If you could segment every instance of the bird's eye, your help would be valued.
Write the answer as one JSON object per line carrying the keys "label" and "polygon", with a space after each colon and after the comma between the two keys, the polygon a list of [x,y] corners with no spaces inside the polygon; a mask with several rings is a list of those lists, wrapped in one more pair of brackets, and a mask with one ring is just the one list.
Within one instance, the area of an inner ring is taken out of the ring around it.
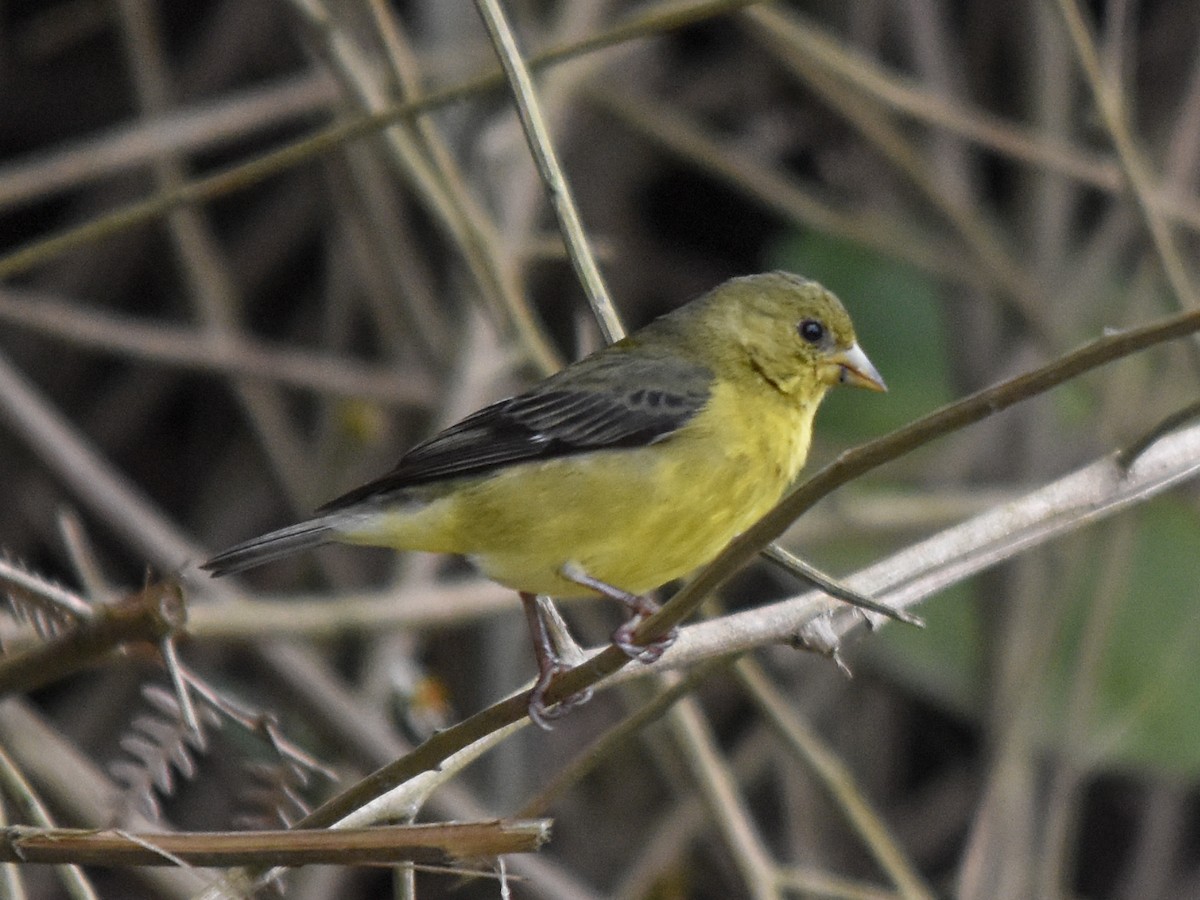
{"label": "bird's eye", "polygon": [[799,323],[798,328],[799,335],[807,342],[811,344],[817,344],[825,337],[826,331],[825,327],[821,322],[811,319],[806,319]]}

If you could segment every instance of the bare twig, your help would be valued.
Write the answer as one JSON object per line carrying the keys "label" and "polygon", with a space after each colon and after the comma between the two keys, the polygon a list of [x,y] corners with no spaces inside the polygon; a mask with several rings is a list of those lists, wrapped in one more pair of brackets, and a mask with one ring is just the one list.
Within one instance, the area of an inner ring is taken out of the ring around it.
{"label": "bare twig", "polygon": [[594,769],[611,756],[614,750],[662,716],[677,702],[687,696],[706,680],[723,671],[734,661],[734,657],[722,657],[694,667],[684,677],[674,679],[662,685],[662,689],[650,700],[603,735],[569,765],[563,767],[555,776],[521,807],[518,816],[529,817],[542,814]]}
{"label": "bare twig", "polygon": [[685,698],[669,712],[671,728],[676,736],[680,755],[690,769],[708,810],[740,871],[746,896],[766,900],[783,897],[774,875],[774,865],[738,790],[736,781],[716,745],[716,741],[695,700]]}
{"label": "bare twig", "polygon": [[90,348],[125,358],[207,373],[241,377],[250,380],[317,391],[326,394],[367,399],[390,404],[424,406],[432,400],[434,390],[427,375],[412,368],[376,365],[326,353],[274,346],[237,333],[207,334],[202,330],[149,323],[143,320],[60,301],[55,297],[14,289],[0,290],[0,321],[84,348]]}
{"label": "bare twig", "polygon": [[140,120],[102,134],[87,137],[77,144],[0,166],[0,208],[46,198],[64,190],[147,163],[165,153],[183,153],[209,150],[291,121],[326,116],[337,95],[333,83],[325,73],[315,72],[227,95],[219,100],[178,110],[147,120]]}
{"label": "bare twig", "polygon": [[993,282],[1001,289],[1012,307],[1040,337],[1054,341],[1057,335],[1045,315],[1040,288],[1006,246],[1000,235],[969,200],[945,189],[934,176],[932,166],[902,131],[874,105],[864,103],[813,61],[808,52],[805,27],[801,21],[778,7],[760,7],[746,11],[745,17],[763,37],[765,45],[778,55],[785,65],[819,93],[852,124],[936,206],[957,231]]}
{"label": "bare twig", "polygon": [[488,30],[512,90],[526,138],[554,209],[573,266],[607,340],[611,343],[624,335],[624,329],[609,296],[582,225],[569,185],[560,165],[547,128],[541,113],[530,75],[498,0],[477,0],[476,4]]}
{"label": "bare twig", "polygon": [[1103,71],[1092,34],[1077,0],[1059,0],[1058,4],[1088,83],[1120,161],[1125,177],[1152,239],[1177,302],[1182,309],[1193,309],[1200,306],[1200,300],[1184,264],[1173,235],[1155,201],[1152,178],[1149,168],[1136,144],[1129,124],[1125,101],[1116,82]]}
{"label": "bare twig", "polygon": [[506,820],[493,822],[381,826],[373,828],[321,831],[169,832],[129,834],[116,830],[6,828],[0,835],[0,860],[17,862],[117,866],[146,866],[181,865],[223,867],[251,864],[292,866],[316,864],[363,865],[390,865],[403,860],[444,866],[465,860],[536,851],[550,837],[548,820]]}
{"label": "bare twig", "polygon": [[93,617],[95,610],[85,599],[53,582],[40,577],[11,561],[0,557],[0,588],[9,593],[19,595],[23,602],[44,604],[57,615],[79,621],[87,621]]}
{"label": "bare twig", "polygon": [[[42,828],[53,829],[53,821],[40,799],[18,766],[5,750],[0,749],[0,780],[5,796],[11,799],[20,808],[25,819]],[[60,861],[57,873],[68,895],[74,900],[98,900],[98,896],[84,873],[77,865]]]}
{"label": "bare twig", "polygon": [[156,645],[184,627],[185,615],[182,595],[177,583],[160,582],[130,596],[118,604],[98,608],[93,616],[55,640],[12,657],[0,659],[0,696],[16,692],[26,692],[55,681],[71,673],[99,662],[126,644],[142,642]]}
{"label": "bare twig", "polygon": [[898,895],[905,898],[930,900],[935,896],[892,836],[881,818],[870,806],[850,772],[838,757],[812,734],[806,723],[774,686],[758,664],[745,657],[735,667],[736,676],[762,712],[767,722],[785,742],[789,749],[802,759],[831,794],[871,851],[880,865],[896,885]]}
{"label": "bare twig", "polygon": [[892,218],[879,209],[863,212],[845,211],[802,186],[799,180],[717,140],[671,104],[646,96],[632,86],[622,86],[621,92],[594,85],[587,90],[587,98],[631,128],[702,171],[726,181],[768,209],[806,225],[912,263],[933,274],[967,283],[978,282],[981,277],[976,267],[965,264],[956,248],[950,248],[945,240],[924,232],[918,223]]}

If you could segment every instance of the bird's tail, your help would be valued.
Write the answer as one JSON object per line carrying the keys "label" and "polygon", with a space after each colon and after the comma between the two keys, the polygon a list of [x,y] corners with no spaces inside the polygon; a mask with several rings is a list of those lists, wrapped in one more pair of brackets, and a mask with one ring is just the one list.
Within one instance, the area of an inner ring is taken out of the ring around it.
{"label": "bird's tail", "polygon": [[333,540],[336,530],[331,526],[328,518],[316,518],[262,535],[234,546],[218,554],[202,564],[201,568],[211,572],[214,577],[240,572],[293,553],[315,547]]}

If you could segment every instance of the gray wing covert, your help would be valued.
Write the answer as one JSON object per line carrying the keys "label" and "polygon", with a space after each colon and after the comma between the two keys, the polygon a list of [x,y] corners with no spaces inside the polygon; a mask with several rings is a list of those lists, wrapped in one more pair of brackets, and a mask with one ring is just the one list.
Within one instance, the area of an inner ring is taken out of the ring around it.
{"label": "gray wing covert", "polygon": [[[373,496],[436,481],[483,474],[511,464],[544,460],[607,448],[646,446],[670,436],[700,411],[709,398],[711,373],[699,364],[677,359],[652,359],[602,353],[558,373],[527,392],[487,406],[408,451],[392,472],[327,504],[321,511],[335,511]],[[613,367],[620,367],[620,379],[614,379]]]}

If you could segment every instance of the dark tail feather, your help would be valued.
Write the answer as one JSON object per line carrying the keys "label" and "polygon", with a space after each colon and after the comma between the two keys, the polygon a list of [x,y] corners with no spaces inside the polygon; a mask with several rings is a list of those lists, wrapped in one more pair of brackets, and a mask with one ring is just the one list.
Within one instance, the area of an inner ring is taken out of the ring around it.
{"label": "dark tail feather", "polygon": [[326,519],[319,518],[297,524],[254,538],[223,551],[202,564],[201,568],[211,572],[216,577],[243,571],[296,552],[316,547],[332,540],[335,532]]}

